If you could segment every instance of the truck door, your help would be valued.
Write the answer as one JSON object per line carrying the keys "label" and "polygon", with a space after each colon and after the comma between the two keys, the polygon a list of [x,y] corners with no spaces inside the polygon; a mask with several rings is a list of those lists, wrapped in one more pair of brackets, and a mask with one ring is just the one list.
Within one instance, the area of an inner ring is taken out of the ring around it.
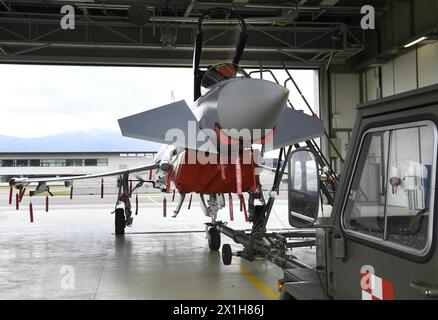
{"label": "truck door", "polygon": [[435,193],[437,157],[437,132],[436,123],[431,120],[421,120],[414,122],[376,127],[364,130],[361,136],[359,151],[352,158],[354,165],[350,172],[347,192],[342,201],[341,216],[341,227],[345,242],[345,259],[335,259],[332,283],[336,298],[345,299],[364,299],[369,300],[438,298],[438,261],[434,249],[434,230],[436,226]]}

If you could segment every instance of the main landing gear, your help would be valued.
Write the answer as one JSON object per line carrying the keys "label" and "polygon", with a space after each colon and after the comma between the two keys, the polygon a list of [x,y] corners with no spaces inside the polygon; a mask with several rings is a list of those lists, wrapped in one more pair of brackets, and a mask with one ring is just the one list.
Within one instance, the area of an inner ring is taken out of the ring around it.
{"label": "main landing gear", "polygon": [[117,208],[115,211],[115,235],[124,235],[125,231],[125,227],[126,225],[124,209],[122,208]]}
{"label": "main landing gear", "polygon": [[[133,221],[132,212],[131,208],[132,208],[129,196],[135,189],[143,184],[142,180],[133,190],[129,185],[129,177],[127,172],[119,177],[118,182],[118,196],[116,204],[116,208],[114,212],[115,218],[115,236],[123,236],[125,232],[125,226],[131,226]],[[118,207],[120,203],[123,203],[123,208]]]}

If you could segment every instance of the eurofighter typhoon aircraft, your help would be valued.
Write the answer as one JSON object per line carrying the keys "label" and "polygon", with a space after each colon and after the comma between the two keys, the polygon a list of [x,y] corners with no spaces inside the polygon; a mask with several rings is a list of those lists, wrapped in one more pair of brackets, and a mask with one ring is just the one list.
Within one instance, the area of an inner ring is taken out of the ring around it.
{"label": "eurofighter typhoon aircraft", "polygon": [[[123,118],[118,120],[122,135],[165,144],[157,154],[152,164],[123,170],[86,175],[50,178],[14,178],[10,180],[10,204],[12,200],[12,188],[18,189],[18,202],[24,196],[27,185],[37,184],[36,190],[29,193],[30,197],[39,193],[50,192],[48,183],[64,181],[66,187],[72,187],[75,180],[118,176],[119,193],[116,201],[115,220],[115,231],[117,235],[123,234],[126,226],[131,226],[133,221],[130,194],[145,183],[149,183],[165,192],[170,192],[172,183],[180,195],[180,200],[174,212],[176,217],[187,194],[195,193],[200,196],[200,202],[205,215],[210,216],[214,225],[219,210],[225,207],[225,193],[229,196],[230,216],[232,220],[232,194],[237,194],[245,210],[246,218],[254,223],[253,230],[256,226],[256,213],[254,209],[254,199],[259,199],[262,203],[260,214],[265,210],[266,202],[263,198],[258,172],[258,155],[252,148],[253,144],[263,145],[262,150],[277,149],[321,136],[324,132],[323,123],[319,119],[287,106],[289,92],[285,87],[270,81],[250,78],[238,65],[246,40],[246,29],[244,20],[234,12],[229,11],[239,22],[242,29],[233,62],[216,65],[204,71],[199,68],[203,37],[201,25],[203,18],[212,11],[208,10],[199,19],[193,60],[194,76],[194,104],[190,106],[183,100]],[[209,245],[212,250],[219,250],[217,229],[211,228],[208,232]],[[246,206],[243,200],[242,193],[249,193],[248,209],[250,216],[246,215]],[[141,178],[138,174],[150,172],[148,180]],[[166,201],[164,197],[163,210],[166,215]],[[32,206],[30,205],[31,222],[33,218]],[[132,189],[132,181],[137,183]]]}

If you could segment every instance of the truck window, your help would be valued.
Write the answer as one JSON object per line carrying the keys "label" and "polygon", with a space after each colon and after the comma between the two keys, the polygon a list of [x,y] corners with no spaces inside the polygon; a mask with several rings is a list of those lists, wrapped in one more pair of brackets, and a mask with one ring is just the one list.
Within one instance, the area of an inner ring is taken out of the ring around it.
{"label": "truck window", "polygon": [[344,227],[347,232],[390,246],[399,248],[420,254],[424,254],[430,244],[433,210],[433,199],[437,146],[436,130],[434,124],[427,122],[423,122],[419,124],[393,127],[382,130],[372,130],[365,134],[351,183],[349,194],[344,210]]}

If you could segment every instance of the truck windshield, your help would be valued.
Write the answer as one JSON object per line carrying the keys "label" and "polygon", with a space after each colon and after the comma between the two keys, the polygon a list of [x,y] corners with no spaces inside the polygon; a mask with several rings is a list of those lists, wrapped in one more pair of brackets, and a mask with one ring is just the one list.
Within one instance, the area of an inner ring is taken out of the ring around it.
{"label": "truck windshield", "polygon": [[434,176],[437,144],[434,124],[424,123],[408,127],[397,127],[385,130],[375,130],[365,134],[350,188],[349,198],[346,203],[344,214],[344,226],[348,231],[384,242],[390,245],[402,246],[417,252],[426,251],[430,232],[432,215],[429,209],[433,207]]}

